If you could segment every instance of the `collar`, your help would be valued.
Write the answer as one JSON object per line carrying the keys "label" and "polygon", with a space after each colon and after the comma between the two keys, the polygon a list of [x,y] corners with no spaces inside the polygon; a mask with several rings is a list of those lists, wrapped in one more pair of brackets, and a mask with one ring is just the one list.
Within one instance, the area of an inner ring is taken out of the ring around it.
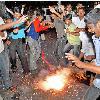
{"label": "collar", "polygon": [[96,37],[94,34],[92,37],[93,40],[100,40],[100,37]]}
{"label": "collar", "polygon": [[84,17],[80,20],[79,16],[78,15],[79,20],[82,21],[83,20],[84,22]]}

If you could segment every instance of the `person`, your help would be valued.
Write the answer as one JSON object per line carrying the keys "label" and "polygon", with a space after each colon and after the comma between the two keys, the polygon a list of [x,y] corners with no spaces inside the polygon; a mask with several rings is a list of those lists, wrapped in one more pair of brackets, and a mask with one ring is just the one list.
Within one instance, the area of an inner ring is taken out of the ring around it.
{"label": "person", "polygon": [[68,42],[65,46],[63,52],[65,53],[66,52],[67,53],[73,49],[73,54],[77,56],[78,58],[79,54],[80,46],[79,31],[77,30],[77,26],[76,28],[75,24],[73,24],[72,20],[72,16],[73,15],[69,14],[67,15],[66,15],[64,19],[65,19],[65,24],[67,25],[66,30],[66,31]]}
{"label": "person", "polygon": [[76,15],[77,13],[79,8],[84,8],[85,7],[82,3],[78,3],[76,7]]}
{"label": "person", "polygon": [[[26,16],[23,16],[19,19],[15,21],[5,24],[2,18],[4,14],[4,13],[1,9],[0,11],[0,75],[1,75],[3,80],[3,84],[1,85],[3,85],[3,89],[8,89],[6,90],[11,89],[12,91],[13,87],[10,79],[9,72],[9,61],[7,53],[6,54],[4,45],[3,40],[5,40],[7,36],[7,33],[5,32],[4,31],[13,27],[14,25],[22,23],[26,21],[27,20]],[[3,99],[0,94],[0,100],[4,100]],[[2,4],[2,0],[0,3],[0,8]],[[1,8],[4,10],[4,7]]]}
{"label": "person", "polygon": [[98,9],[94,9],[87,14],[86,18],[88,29],[88,31],[93,33],[96,34],[92,36],[94,37],[92,37],[95,48],[96,55],[96,59],[94,63],[87,63],[81,62],[78,58],[71,54],[66,54],[66,59],[67,57],[69,61],[70,59],[77,67],[85,69],[89,71],[97,73],[96,78],[94,80],[92,85],[90,86],[85,95],[83,98],[83,100],[97,100],[98,96],[99,98],[100,92],[100,8],[96,8]]}
{"label": "person", "polygon": [[[9,58],[5,49],[4,45],[3,40],[5,40],[7,36],[7,32],[5,31],[1,32],[0,33],[0,70],[1,76],[3,80],[3,88],[5,89],[9,89],[11,87],[11,83],[10,79],[9,75],[10,77],[9,72]],[[4,24],[4,22],[2,18],[0,16],[0,25]]]}
{"label": "person", "polygon": [[[24,29],[25,31],[24,23],[19,23],[21,24],[17,24],[13,26],[13,32],[10,33],[9,36],[11,42],[9,46],[9,53],[11,65],[11,68],[13,72],[16,72],[18,66],[16,66],[16,50],[18,54],[21,61],[21,63],[23,70],[23,74],[25,75],[29,73],[29,71],[28,62],[25,53],[26,55],[25,44],[25,34]],[[15,21],[21,18],[21,16],[20,11],[18,7],[15,7],[14,10],[14,16],[13,14],[14,18],[14,22]]]}
{"label": "person", "polygon": [[23,15],[20,19],[10,23],[6,24],[4,24],[4,22],[1,16],[0,19],[0,69],[3,81],[3,87],[4,89],[8,89],[12,87],[11,81],[9,75],[9,59],[5,51],[3,40],[5,40],[7,36],[7,33],[3,31],[10,28],[15,25],[23,22],[26,21],[25,15],[24,17]]}
{"label": "person", "polygon": [[[81,44],[81,48],[83,49],[81,49],[79,57],[81,59],[83,56],[84,60],[84,61],[88,61],[88,62],[93,60],[95,57],[95,55],[93,47],[93,43],[91,42],[91,38],[89,38],[90,36],[86,30],[85,14],[85,10],[84,7],[79,7],[77,10],[77,14],[78,16],[77,17],[73,17],[72,22],[73,20],[73,22],[80,30],[79,34],[80,33],[79,39],[80,38],[82,46]],[[87,71],[85,72],[86,76],[90,76],[89,77],[93,76],[93,74],[91,72]]]}
{"label": "person", "polygon": [[43,26],[43,12],[41,11],[37,11],[36,18],[34,19],[33,20],[31,24],[30,23],[30,28],[28,33],[27,31],[27,40],[30,50],[30,63],[29,64],[31,73],[34,74],[38,72],[38,67],[36,63],[39,58],[40,56],[41,58],[41,49],[40,34],[39,33],[44,30],[46,30],[50,27],[46,26],[45,27],[45,23]]}
{"label": "person", "polygon": [[62,58],[64,58],[63,51],[63,49],[66,43],[66,39],[64,29],[64,21],[57,16],[56,14],[52,13],[51,16],[54,21],[53,24],[56,30],[57,34],[57,40],[55,44],[56,46],[55,53],[56,59],[57,57],[58,67],[61,63]]}
{"label": "person", "polygon": [[78,8],[77,12],[78,16],[76,17],[72,17],[72,21],[76,26],[76,28],[77,26],[80,32],[79,31],[80,34],[80,38],[82,34],[82,37],[84,35],[85,37],[85,30],[86,24],[84,20],[85,18],[85,9],[83,8]]}
{"label": "person", "polygon": [[72,14],[72,16],[76,16],[75,15],[74,11],[72,11],[72,5],[71,4],[67,4],[65,8],[66,12],[65,10],[65,15],[70,14]]}

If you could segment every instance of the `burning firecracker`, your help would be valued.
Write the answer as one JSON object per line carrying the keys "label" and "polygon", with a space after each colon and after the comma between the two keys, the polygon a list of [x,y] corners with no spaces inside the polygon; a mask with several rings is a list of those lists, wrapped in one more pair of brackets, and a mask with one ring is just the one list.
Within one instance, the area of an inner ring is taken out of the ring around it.
{"label": "burning firecracker", "polygon": [[[60,69],[52,73],[51,72],[46,74],[47,75],[44,75],[44,77],[39,79],[36,85],[37,88],[43,90],[44,91],[48,91],[52,90],[56,92],[60,92],[64,91],[65,88],[67,87],[67,88],[71,86],[71,85],[74,81],[75,79],[79,79],[80,80],[84,79],[83,74],[81,72],[77,73],[75,73],[72,69],[68,68],[64,68]],[[44,73],[41,73],[43,77],[43,75]]]}
{"label": "burning firecracker", "polygon": [[71,70],[68,70],[62,69],[54,73],[47,76],[46,77],[45,79],[40,81],[39,83],[39,87],[44,90],[50,90],[51,89],[60,91],[61,90],[64,88],[66,83],[68,83],[68,79],[70,74],[71,74]]}

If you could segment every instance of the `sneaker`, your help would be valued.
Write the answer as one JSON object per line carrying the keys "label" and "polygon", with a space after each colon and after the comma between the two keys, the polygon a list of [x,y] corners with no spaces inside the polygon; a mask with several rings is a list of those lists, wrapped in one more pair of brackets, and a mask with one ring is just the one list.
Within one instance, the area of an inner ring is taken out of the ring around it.
{"label": "sneaker", "polygon": [[12,72],[15,73],[16,73],[17,69],[17,66],[11,66]]}
{"label": "sneaker", "polygon": [[36,70],[32,70],[30,71],[33,76],[36,75],[34,76],[38,75],[39,71],[39,69],[34,69]]}

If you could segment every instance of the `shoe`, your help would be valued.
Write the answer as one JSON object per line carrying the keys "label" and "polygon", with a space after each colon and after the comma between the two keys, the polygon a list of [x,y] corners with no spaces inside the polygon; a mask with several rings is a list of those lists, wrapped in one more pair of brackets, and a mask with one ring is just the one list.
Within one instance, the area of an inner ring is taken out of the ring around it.
{"label": "shoe", "polygon": [[16,73],[17,69],[17,66],[11,66],[12,72],[15,73]]}
{"label": "shoe", "polygon": [[13,97],[10,98],[13,100],[19,100],[20,95],[17,91],[13,96]]}
{"label": "shoe", "polygon": [[34,69],[36,70],[32,70],[30,71],[33,76],[34,76],[38,75],[39,71],[39,69]]}
{"label": "shoe", "polygon": [[5,91],[9,91],[16,92],[17,91],[17,87],[16,86],[12,86],[10,87],[4,87],[3,90]]}

